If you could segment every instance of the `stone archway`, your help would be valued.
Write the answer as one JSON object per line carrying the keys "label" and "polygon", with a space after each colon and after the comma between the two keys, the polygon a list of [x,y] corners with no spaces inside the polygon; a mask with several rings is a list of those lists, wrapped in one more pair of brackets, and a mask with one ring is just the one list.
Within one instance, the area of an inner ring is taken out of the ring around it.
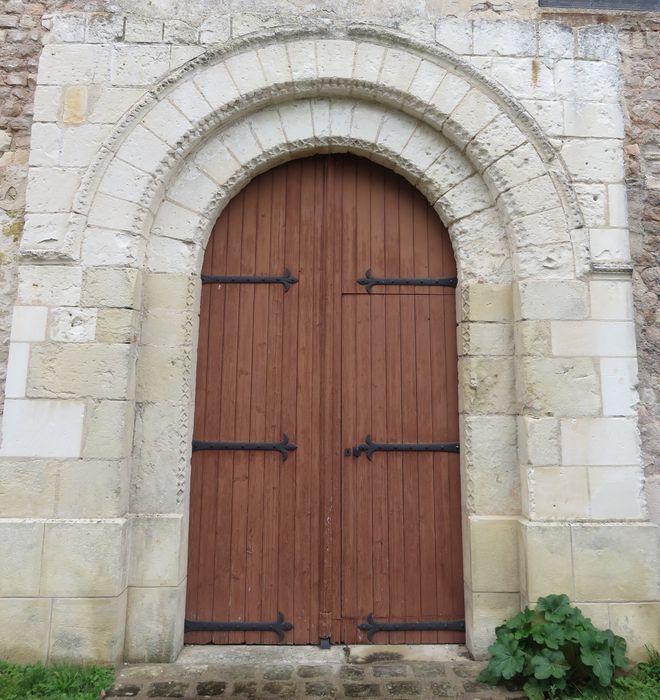
{"label": "stone archway", "polygon": [[[576,600],[592,601],[587,572],[576,573],[575,556],[594,551],[588,529],[555,522],[537,497],[538,466],[575,464],[570,440],[601,441],[601,430],[616,429],[630,464],[636,464],[634,423],[626,419],[600,428],[599,371],[583,358],[565,323],[588,318],[587,255],[578,207],[560,158],[529,115],[497,85],[448,51],[425,46],[395,33],[350,26],[332,35],[286,30],[251,36],[187,63],[153,90],[122,119],[83,178],[67,228],[45,235],[37,228],[28,229],[21,247],[27,263],[23,268],[24,290],[19,304],[66,305],[83,320],[95,310],[96,326],[87,343],[73,345],[66,337],[35,349],[26,380],[27,391],[8,402],[2,453],[46,460],[54,456],[50,445],[34,442],[15,423],[34,424],[47,414],[52,425],[68,425],[58,449],[70,459],[90,456],[121,461],[118,508],[94,522],[67,523],[69,541],[103,542],[115,569],[101,587],[90,579],[76,594],[118,621],[106,623],[112,634],[98,657],[153,661],[174,658],[182,644],[187,522],[187,485],[191,442],[195,344],[201,256],[215,218],[236,191],[253,176],[287,159],[319,151],[364,154],[404,175],[431,201],[450,230],[460,274],[459,342],[462,413],[462,474],[468,646],[475,655],[485,651],[494,626],[528,599],[553,589],[572,591]],[[628,517],[609,510],[605,549],[618,552],[621,542],[640,542],[647,551],[651,528],[622,521],[644,517],[642,505]],[[558,371],[580,380],[558,388],[551,379]],[[555,487],[572,483],[559,465]],[[61,596],[56,579],[42,591],[47,595]],[[560,455],[559,418],[564,432]],[[546,555],[538,556],[541,536]],[[125,437],[117,450],[117,433]]]}

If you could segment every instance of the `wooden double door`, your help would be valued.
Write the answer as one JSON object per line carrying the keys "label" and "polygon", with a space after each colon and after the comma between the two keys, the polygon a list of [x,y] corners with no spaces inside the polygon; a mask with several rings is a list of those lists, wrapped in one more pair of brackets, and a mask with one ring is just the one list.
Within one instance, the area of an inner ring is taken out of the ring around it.
{"label": "wooden double door", "polygon": [[[186,625],[186,643],[276,643],[315,644],[328,637],[333,644],[366,642],[370,631],[358,625],[410,625],[414,628],[394,631],[371,628],[374,643],[462,643],[463,597],[458,431],[454,260],[448,234],[424,198],[402,178],[366,160],[345,154],[295,160],[255,178],[227,207],[215,226],[204,258],[193,448]],[[438,622],[449,622],[452,630],[436,629]],[[433,279],[449,286],[418,282]]]}

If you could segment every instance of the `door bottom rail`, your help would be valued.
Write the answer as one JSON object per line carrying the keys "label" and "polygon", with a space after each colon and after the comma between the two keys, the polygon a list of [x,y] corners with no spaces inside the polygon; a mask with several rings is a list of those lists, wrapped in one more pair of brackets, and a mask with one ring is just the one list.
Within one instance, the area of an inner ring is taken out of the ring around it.
{"label": "door bottom rail", "polygon": [[448,631],[465,632],[465,620],[443,621],[401,622],[379,622],[374,618],[373,613],[369,613],[366,623],[362,623],[358,624],[358,629],[367,633],[368,640],[372,641],[374,635],[380,632],[411,631]]}
{"label": "door bottom rail", "polygon": [[271,632],[277,634],[279,642],[283,641],[286,633],[295,627],[292,623],[285,621],[285,617],[282,612],[278,612],[277,619],[273,621],[201,621],[185,619],[184,632],[217,632],[234,631],[255,632],[259,631],[264,632]]}

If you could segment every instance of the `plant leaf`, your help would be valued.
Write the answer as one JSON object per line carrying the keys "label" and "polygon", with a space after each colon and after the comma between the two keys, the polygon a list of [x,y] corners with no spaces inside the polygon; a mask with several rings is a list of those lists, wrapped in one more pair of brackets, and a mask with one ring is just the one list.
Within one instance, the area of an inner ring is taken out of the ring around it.
{"label": "plant leaf", "polygon": [[547,624],[534,625],[531,630],[532,637],[537,644],[546,646],[550,649],[557,650],[565,643],[566,639],[562,626],[556,623],[545,623]]}
{"label": "plant leaf", "polygon": [[545,696],[543,689],[536,679],[532,678],[523,685],[523,689],[529,699],[530,700],[544,700]]}
{"label": "plant leaf", "polygon": [[610,684],[614,670],[614,666],[607,637],[601,633],[591,634],[585,632],[580,637],[580,657],[582,661],[586,666],[590,667],[601,685],[605,687]]}
{"label": "plant leaf", "polygon": [[571,608],[569,598],[565,594],[557,595],[552,594],[538,599],[537,604],[537,610],[543,613],[545,618],[549,622],[555,622],[559,623],[563,621],[572,614],[573,608]]}
{"label": "plant leaf", "polygon": [[531,661],[531,665],[536,679],[543,680],[551,678],[559,679],[564,678],[570,667],[561,651],[556,651],[549,649],[543,649],[540,653],[532,657]]}
{"label": "plant leaf", "polygon": [[523,670],[525,659],[524,653],[520,649],[517,640],[512,639],[499,639],[490,647],[491,659],[489,667],[494,674],[508,681]]}

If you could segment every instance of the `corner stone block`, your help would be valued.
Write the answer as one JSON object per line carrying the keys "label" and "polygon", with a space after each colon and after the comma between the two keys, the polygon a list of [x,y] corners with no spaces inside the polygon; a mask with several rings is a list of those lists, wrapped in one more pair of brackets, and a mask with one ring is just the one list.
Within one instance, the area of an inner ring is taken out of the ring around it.
{"label": "corner stone block", "polygon": [[628,280],[614,281],[595,280],[590,282],[591,314],[592,319],[615,320],[623,320],[628,321],[633,319],[633,292],[632,285]]}
{"label": "corner stone block", "polygon": [[163,663],[175,661],[183,645],[183,627],[185,612],[185,581],[178,586],[174,587],[140,588],[132,587],[128,589],[128,609],[124,655],[127,662],[138,663],[159,662]]}
{"label": "corner stone block", "polygon": [[492,284],[469,284],[462,288],[466,310],[465,317],[460,320],[499,322],[509,322],[513,320],[512,289],[510,285]]}
{"label": "corner stone block", "polygon": [[636,353],[635,334],[633,321],[553,321],[551,326],[552,336],[552,350],[554,355],[561,356],[587,356],[634,357]]}
{"label": "corner stone block", "polygon": [[573,598],[573,577],[571,553],[571,534],[569,525],[539,524],[524,520],[520,522],[521,548],[521,573],[523,577],[521,584],[523,590],[530,605],[534,605],[538,598],[550,594],[565,594]]}
{"label": "corner stone block", "polygon": [[186,378],[186,353],[182,353],[180,348],[176,347],[141,346],[139,350],[137,370],[137,401],[175,401],[181,398]]}
{"label": "corner stone block", "polygon": [[134,402],[125,401],[101,400],[88,403],[82,453],[83,458],[94,458],[115,459],[127,457],[131,454],[134,419]]}
{"label": "corner stone block", "polygon": [[45,663],[47,659],[49,629],[51,613],[51,600],[43,598],[34,598],[20,597],[18,598],[0,598],[0,628],[3,632],[0,636],[0,657],[5,661],[15,663],[33,663],[37,661]]}
{"label": "corner stone block", "polygon": [[535,54],[535,46],[534,25],[529,22],[510,20],[491,21],[487,20],[474,20],[474,53],[478,55],[513,56],[530,56]]}
{"label": "corner stone block", "polygon": [[634,416],[639,402],[639,395],[637,391],[638,379],[638,368],[636,358],[602,358],[600,362],[603,403],[603,411],[606,416]]}
{"label": "corner stone block", "polygon": [[84,410],[84,403],[80,401],[69,401],[18,399],[7,399],[5,403],[2,427],[3,440],[0,449],[0,456],[25,457],[52,457],[57,458],[76,457],[80,456]]}
{"label": "corner stone block", "polygon": [[101,343],[129,343],[136,342],[139,312],[131,309],[115,308],[100,308],[98,312],[96,327],[96,340]]}
{"label": "corner stone block", "polygon": [[640,520],[645,517],[644,486],[644,476],[641,466],[624,467],[626,466],[610,467],[601,466],[588,468],[588,473],[591,503],[591,513],[592,519],[609,520]]}
{"label": "corner stone block", "polygon": [[140,288],[141,274],[138,270],[121,268],[87,268],[84,273],[82,287],[82,305],[86,307],[112,307],[140,309]]}
{"label": "corner stone block", "polygon": [[73,306],[78,304],[80,300],[82,277],[82,268],[52,265],[20,265],[18,269],[18,286],[17,303],[29,305],[42,304],[46,306]]}
{"label": "corner stone block", "polygon": [[58,344],[52,343],[35,346],[32,353],[28,383],[28,396],[35,397],[66,398],[71,397],[89,397],[101,399],[129,399],[133,393],[133,349],[131,345],[123,344]]}
{"label": "corner stone block", "polygon": [[350,79],[353,71],[354,56],[356,48],[355,42],[343,40],[330,40],[317,40],[316,47],[317,73],[319,78],[331,79],[336,78]]}
{"label": "corner stone block", "polygon": [[531,476],[534,490],[533,499],[530,503],[531,517],[540,520],[562,520],[567,521],[579,519],[584,520],[589,518],[590,512],[590,495],[587,469],[583,467],[543,467],[535,468]]}
{"label": "corner stone block", "polygon": [[34,342],[44,341],[45,337],[48,308],[41,306],[15,306],[13,310],[11,332],[11,341]]}
{"label": "corner stone block", "polygon": [[41,594],[54,597],[63,596],[119,596],[126,586],[126,568],[127,544],[126,521],[122,518],[103,520],[85,520],[47,521],[46,526],[42,571]]}
{"label": "corner stone block", "polygon": [[587,418],[569,419],[561,419],[561,434],[562,464],[567,465],[605,466],[610,465],[632,465],[639,464],[640,459],[639,438],[636,423],[633,419],[623,418]]}
{"label": "corner stone block", "polygon": [[627,641],[627,655],[634,662],[646,661],[648,656],[648,647],[660,650],[660,602],[652,603],[635,603],[621,604],[613,603],[609,605],[610,622],[612,630]]}
{"label": "corner stone block", "polygon": [[117,664],[122,660],[124,642],[127,598],[125,590],[117,597],[96,598],[73,598],[55,599],[53,603],[48,660],[51,663],[84,663]]}
{"label": "corner stone block", "polygon": [[520,464],[533,466],[556,465],[560,460],[560,444],[559,421],[551,417],[518,416],[518,451]]}
{"label": "corner stone block", "polygon": [[184,540],[184,524],[182,515],[172,514],[173,515],[145,516],[130,518],[130,552],[128,582],[129,586],[149,587],[156,586],[178,586],[186,574],[184,567],[186,544]]}
{"label": "corner stone block", "polygon": [[44,530],[44,521],[1,519],[0,524],[0,560],[2,564],[2,576],[0,576],[0,595],[5,597],[38,595],[41,570],[41,554],[43,546]]}
{"label": "corner stone block", "polygon": [[462,391],[459,395],[459,401],[462,401],[461,412],[465,413],[496,414],[505,414],[512,415],[516,413],[514,366],[513,361],[509,358],[471,357],[464,357],[459,360],[459,374]]}
{"label": "corner stone block", "polygon": [[490,517],[481,517],[471,516],[468,521],[471,556],[471,579],[467,583],[473,592],[519,592],[518,544],[517,537],[518,524],[517,519]]}
{"label": "corner stone block", "polygon": [[199,275],[188,275],[173,273],[154,273],[146,272],[144,282],[144,307],[148,309],[164,309],[176,311],[194,310],[198,308],[201,285]]}
{"label": "corner stone block", "polygon": [[497,593],[473,592],[466,590],[466,612],[467,644],[468,648],[475,658],[486,658],[489,645],[493,643],[495,635],[495,628],[501,625],[509,618],[521,611],[521,601],[519,593]]}
{"label": "corner stone block", "polygon": [[588,315],[588,289],[586,284],[576,281],[563,280],[559,281],[526,281],[518,283],[515,287],[514,301],[519,312],[517,317],[523,320],[565,319],[585,319]]}
{"label": "corner stone block", "polygon": [[650,524],[636,524],[571,525],[574,569],[575,596],[577,600],[598,601],[647,601],[658,600],[660,593],[660,568],[658,538],[658,528]]}

